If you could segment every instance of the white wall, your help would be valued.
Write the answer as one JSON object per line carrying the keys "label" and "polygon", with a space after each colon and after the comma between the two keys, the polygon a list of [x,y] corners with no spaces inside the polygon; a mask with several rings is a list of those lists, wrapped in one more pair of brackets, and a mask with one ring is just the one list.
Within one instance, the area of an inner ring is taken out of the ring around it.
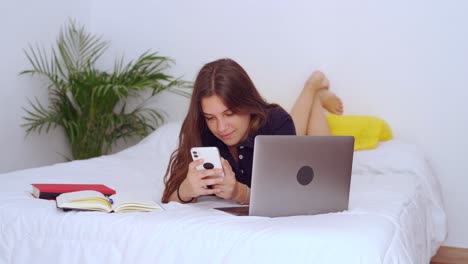
{"label": "white wall", "polygon": [[21,109],[28,106],[27,98],[34,101],[36,96],[41,102],[47,102],[47,90],[44,82],[38,79],[27,76],[19,76],[19,72],[31,68],[23,51],[30,44],[42,43],[48,49],[56,37],[61,27],[68,18],[74,18],[85,23],[90,20],[91,0],[79,1],[45,0],[41,1],[25,0],[17,1],[4,1],[0,10],[0,32],[2,33],[0,51],[0,119],[2,123],[0,131],[0,172],[4,172],[55,163],[64,161],[63,155],[69,156],[70,153],[63,132],[58,130],[46,134],[25,136],[25,129],[20,125],[25,122],[22,118],[25,112]]}
{"label": "white wall", "polygon": [[[446,246],[468,247],[468,228],[464,220],[468,217],[468,202],[463,192],[468,184],[468,160],[464,154],[468,147],[465,133],[468,129],[468,111],[466,107],[468,75],[468,16],[468,5],[465,1],[405,0],[385,1],[303,1],[225,1],[207,0],[145,1],[101,0],[93,2],[89,18],[92,31],[112,41],[108,64],[112,62],[114,56],[124,54],[131,59],[150,48],[175,59],[174,74],[192,80],[203,63],[222,57],[231,57],[243,65],[265,97],[290,109],[306,78],[314,69],[322,69],[330,78],[333,90],[344,99],[346,113],[375,115],[386,119],[394,130],[395,137],[416,143],[426,152],[440,180],[449,219],[449,235]],[[11,57],[8,62],[1,61],[2,91],[1,120],[8,120],[7,134],[2,131],[2,140],[7,140],[5,149],[0,151],[2,158],[0,169],[24,167],[55,162],[54,153],[65,149],[62,137],[59,142],[50,134],[32,138],[23,143],[22,129],[13,129],[19,121],[20,107],[24,105],[24,96],[34,94],[32,89],[22,92],[30,84],[24,79],[18,80],[16,73],[23,68],[25,63],[20,50],[28,40],[42,39],[47,40],[55,36],[60,19],[47,21],[50,28],[40,27],[27,18],[29,28],[21,35],[22,41],[16,40],[0,52]],[[187,109],[187,100],[166,93],[158,102],[169,114],[169,120],[181,120]],[[82,4],[62,4],[64,11],[88,5]],[[12,35],[23,27],[15,25],[7,35]],[[4,93],[16,99],[5,101]],[[19,4],[12,4],[16,12],[20,12]],[[23,152],[9,157],[17,148]],[[40,9],[47,17],[51,11]],[[17,22],[22,20],[14,16],[10,20]],[[2,156],[8,157],[6,164]]]}

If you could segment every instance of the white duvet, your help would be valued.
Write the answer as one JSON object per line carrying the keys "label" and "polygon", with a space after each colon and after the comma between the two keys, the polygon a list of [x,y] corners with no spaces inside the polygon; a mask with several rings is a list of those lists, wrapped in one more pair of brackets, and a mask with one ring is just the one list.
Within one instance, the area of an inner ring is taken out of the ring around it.
{"label": "white duvet", "polygon": [[163,205],[165,212],[108,214],[97,212],[70,211],[66,212],[57,209],[54,202],[31,197],[31,183],[103,183],[121,192],[137,193],[159,201],[163,190],[163,178],[170,154],[176,147],[180,123],[172,123],[162,127],[135,146],[116,154],[84,161],[77,161],[39,168],[8,173],[0,175],[0,263],[254,263],[427,263],[446,236],[446,220],[438,184],[422,153],[413,145],[395,140],[383,143],[375,150],[355,152],[349,211],[331,214],[274,218],[233,216],[211,208],[232,204],[215,198],[206,198],[195,204],[170,203]]}

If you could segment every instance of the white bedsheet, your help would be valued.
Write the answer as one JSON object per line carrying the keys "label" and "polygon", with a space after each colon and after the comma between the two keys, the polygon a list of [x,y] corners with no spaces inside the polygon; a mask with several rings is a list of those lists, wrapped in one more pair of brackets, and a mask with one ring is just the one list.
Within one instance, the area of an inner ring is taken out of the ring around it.
{"label": "white bedsheet", "polygon": [[103,183],[121,192],[136,192],[159,201],[164,187],[162,179],[168,162],[169,155],[176,146],[180,123],[171,123],[162,127],[135,146],[116,154],[84,161],[77,161],[15,172],[0,175],[0,263],[304,263],[427,263],[446,236],[446,217],[444,212],[438,183],[422,153],[413,145],[395,140],[383,143],[375,150],[355,152],[349,211],[331,214],[274,218],[256,217],[236,217],[211,208],[219,206],[228,206],[233,204],[212,197],[206,198],[195,204],[168,203],[162,206],[167,210],[163,212],[107,214],[98,212],[62,211],[56,208],[55,202],[32,198],[30,183],[48,182],[79,183]]}

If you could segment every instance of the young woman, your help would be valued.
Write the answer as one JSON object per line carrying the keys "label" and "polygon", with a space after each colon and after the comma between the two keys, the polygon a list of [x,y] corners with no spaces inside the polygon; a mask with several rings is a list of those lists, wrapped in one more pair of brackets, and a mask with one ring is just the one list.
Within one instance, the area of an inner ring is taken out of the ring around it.
{"label": "young woman", "polygon": [[[262,98],[244,69],[237,63],[230,59],[221,59],[206,64],[200,71],[195,82],[188,113],[183,123],[179,137],[179,148],[172,153],[165,177],[165,190],[162,198],[162,202],[176,201],[184,203],[195,201],[197,197],[205,195],[214,195],[243,204],[249,204],[254,138],[258,135],[329,135],[329,130],[324,108],[332,113],[339,114],[343,112],[342,104],[339,98],[328,90],[329,82],[322,72],[315,71],[306,82],[304,88],[293,107],[290,115],[278,105],[268,103]],[[196,170],[196,166],[203,164],[202,160],[192,161],[190,149],[199,146],[217,146],[222,157],[223,169]],[[223,173],[225,177],[210,177]]]}

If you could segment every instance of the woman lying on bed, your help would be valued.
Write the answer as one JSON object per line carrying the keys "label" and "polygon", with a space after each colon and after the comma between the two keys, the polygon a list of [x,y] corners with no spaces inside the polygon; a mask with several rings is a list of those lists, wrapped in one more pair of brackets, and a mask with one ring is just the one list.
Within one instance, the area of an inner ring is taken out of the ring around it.
{"label": "woman lying on bed", "polygon": [[[165,177],[165,188],[161,202],[177,201],[184,203],[192,202],[198,197],[204,195],[215,195],[222,198],[232,200],[242,204],[248,204],[250,199],[250,188],[253,156],[254,138],[259,135],[329,135],[330,133],[324,110],[336,114],[342,114],[343,110],[342,104],[339,98],[328,90],[329,82],[322,72],[316,71],[309,78],[293,107],[290,115],[278,105],[268,103],[262,98],[244,69],[237,63],[230,59],[221,59],[207,64],[200,70],[195,82],[188,113],[183,123],[179,137],[179,148],[172,154]],[[223,169],[196,170],[197,166],[203,164],[202,160],[192,161],[190,149],[198,146],[216,146],[221,153]],[[208,177],[223,173],[225,177]],[[211,184],[212,188],[205,188]]]}

